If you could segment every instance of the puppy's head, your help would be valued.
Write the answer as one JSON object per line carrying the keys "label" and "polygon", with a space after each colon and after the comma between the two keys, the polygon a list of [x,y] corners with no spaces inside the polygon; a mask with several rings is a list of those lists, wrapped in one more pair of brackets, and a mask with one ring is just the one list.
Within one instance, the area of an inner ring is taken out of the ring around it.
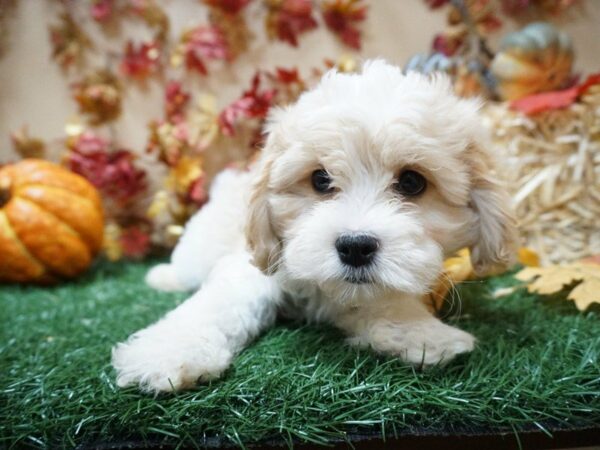
{"label": "puppy's head", "polygon": [[344,74],[329,72],[315,89],[302,95],[295,105],[273,112],[267,127],[268,137],[252,192],[246,233],[255,264],[266,273],[280,272],[286,280],[314,282],[329,295],[344,300],[371,297],[384,290],[419,294],[427,292],[440,275],[444,256],[469,245],[475,270],[481,273],[510,262],[516,240],[512,216],[509,212],[507,196],[493,177],[492,163],[478,117],[477,101],[460,99],[453,95],[449,81],[442,76],[430,78],[414,73],[403,75],[399,69],[380,61],[365,63],[361,74]]}

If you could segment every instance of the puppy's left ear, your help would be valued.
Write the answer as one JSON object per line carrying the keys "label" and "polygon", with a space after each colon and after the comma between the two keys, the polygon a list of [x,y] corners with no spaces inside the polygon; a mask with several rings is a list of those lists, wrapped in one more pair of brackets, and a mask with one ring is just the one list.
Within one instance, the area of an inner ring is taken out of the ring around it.
{"label": "puppy's left ear", "polygon": [[248,246],[253,258],[253,264],[267,275],[271,275],[277,270],[278,262],[281,251],[281,242],[273,229],[271,219],[271,209],[269,203],[269,185],[270,173],[276,152],[269,149],[273,139],[270,135],[263,151],[263,160],[259,162],[258,172],[253,184],[248,209],[245,232]]}
{"label": "puppy's left ear", "polygon": [[477,220],[475,227],[475,238],[471,248],[471,261],[476,274],[481,275],[492,273],[512,265],[515,261],[519,241],[516,223],[510,203],[510,198],[507,191],[493,174],[494,165],[491,156],[479,147],[473,146],[470,150],[470,158],[472,185],[470,196],[471,207],[476,212]]}

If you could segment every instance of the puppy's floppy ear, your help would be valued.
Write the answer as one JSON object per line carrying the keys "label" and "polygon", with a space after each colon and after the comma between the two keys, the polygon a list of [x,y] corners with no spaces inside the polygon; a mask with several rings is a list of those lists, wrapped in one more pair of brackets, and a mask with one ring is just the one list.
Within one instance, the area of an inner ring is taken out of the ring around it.
{"label": "puppy's floppy ear", "polygon": [[473,243],[471,247],[471,261],[476,274],[481,275],[493,272],[506,267],[514,263],[518,244],[518,236],[515,219],[510,204],[510,197],[505,189],[492,173],[493,167],[492,157],[478,146],[471,146],[469,154],[472,182],[470,197],[471,206],[477,216]]}
{"label": "puppy's floppy ear", "polygon": [[253,184],[249,204],[245,230],[246,240],[253,258],[253,264],[259,268],[263,273],[270,275],[276,272],[281,251],[281,242],[273,228],[271,218],[271,209],[269,203],[269,185],[271,168],[279,152],[275,145],[276,138],[272,132],[268,137],[262,156],[262,160],[258,163],[257,174]]}

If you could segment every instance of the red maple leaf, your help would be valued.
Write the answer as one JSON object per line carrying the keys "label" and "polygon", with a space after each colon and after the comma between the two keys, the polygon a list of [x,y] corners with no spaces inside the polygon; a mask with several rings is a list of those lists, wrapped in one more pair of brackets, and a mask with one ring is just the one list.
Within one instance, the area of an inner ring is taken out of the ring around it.
{"label": "red maple leaf", "polygon": [[502,28],[503,23],[498,17],[492,14],[489,14],[477,21],[477,25],[483,29],[485,33],[491,33],[498,30]]}
{"label": "red maple leaf", "polygon": [[441,7],[447,4],[451,0],[424,0],[431,9],[436,9]]}
{"label": "red maple leaf", "polygon": [[108,142],[90,132],[86,132],[79,136],[76,141],[70,144],[70,150],[67,160],[69,166],[72,171],[83,176],[101,191],[104,195],[124,205],[146,189],[145,172],[134,165],[135,156],[132,152],[122,149],[110,152]]}
{"label": "red maple leaf", "polygon": [[363,5],[361,0],[328,0],[322,4],[322,12],[325,23],[330,30],[339,36],[345,44],[355,49],[360,50],[361,46],[361,35],[360,30],[354,25],[366,19],[367,6]]}
{"label": "red maple leaf", "polygon": [[317,27],[317,22],[312,15],[312,0],[284,0],[271,8],[268,21],[269,26],[273,28],[273,33],[281,40],[288,43],[294,47],[298,46],[298,36],[301,34]]}
{"label": "red maple leaf", "polygon": [[172,122],[180,122],[183,118],[185,109],[188,104],[191,97],[189,93],[183,90],[182,84],[179,81],[171,80],[167,83],[165,90],[165,114],[168,120]]}
{"label": "red maple leaf", "polygon": [[213,60],[230,60],[232,55],[224,33],[216,26],[208,25],[206,26],[200,26],[190,31],[184,36],[185,62],[188,69],[194,70],[203,75],[207,75],[207,71],[204,59]]}
{"label": "red maple leaf", "polygon": [[78,153],[85,154],[91,154],[97,152],[104,152],[108,151],[109,147],[108,141],[97,135],[91,132],[87,131],[76,137],[75,141],[69,143],[69,149]]}
{"label": "red maple leaf", "polygon": [[160,45],[156,42],[141,43],[137,48],[132,41],[128,41],[126,47],[124,55],[120,65],[120,70],[125,75],[137,79],[143,79],[153,74],[158,70],[160,62]]}
{"label": "red maple leaf", "polygon": [[531,5],[531,0],[501,0],[501,4],[503,12],[509,15],[516,15],[525,12]]}
{"label": "red maple leaf", "polygon": [[543,13],[553,15],[557,15],[579,2],[579,0],[557,0],[553,1],[537,0],[501,0],[502,8],[506,14],[516,17],[520,15],[533,12],[538,13]]}
{"label": "red maple leaf", "polygon": [[123,228],[120,235],[119,240],[124,256],[134,259],[139,259],[145,257],[150,248],[150,234],[141,227],[135,225],[125,228]]}
{"label": "red maple leaf", "polygon": [[446,56],[453,56],[461,46],[465,40],[461,37],[450,37],[442,33],[435,35],[432,45],[433,50],[442,54]]}
{"label": "red maple leaf", "polygon": [[93,0],[90,9],[91,14],[93,19],[98,22],[101,23],[107,22],[110,19],[114,12],[114,0]]}
{"label": "red maple leaf", "polygon": [[299,72],[297,68],[288,69],[277,67],[275,77],[277,81],[283,84],[301,84],[303,83],[299,75]]}
{"label": "red maple leaf", "polygon": [[192,181],[188,189],[186,197],[186,202],[194,204],[199,207],[205,204],[208,200],[208,193],[206,189],[206,178],[202,175]]}
{"label": "red maple leaf", "polygon": [[185,58],[185,63],[187,68],[191,70],[195,71],[203,75],[207,75],[208,73],[207,69],[204,63],[201,58],[199,58],[196,53],[186,53]]}
{"label": "red maple leaf", "polygon": [[251,0],[204,0],[204,3],[209,6],[217,8],[227,14],[236,15],[249,4]]}
{"label": "red maple leaf", "polygon": [[235,132],[234,126],[238,119],[243,117],[248,118],[265,118],[271,106],[276,93],[276,89],[267,89],[259,92],[261,80],[260,73],[256,73],[253,78],[251,88],[243,93],[241,97],[233,102],[220,113],[218,120],[221,131],[228,136],[233,136]]}

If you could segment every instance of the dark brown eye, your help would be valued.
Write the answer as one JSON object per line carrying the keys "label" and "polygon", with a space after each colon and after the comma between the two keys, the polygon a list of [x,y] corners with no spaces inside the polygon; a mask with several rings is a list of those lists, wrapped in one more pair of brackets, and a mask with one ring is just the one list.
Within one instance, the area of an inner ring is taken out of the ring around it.
{"label": "dark brown eye", "polygon": [[405,196],[412,197],[417,196],[421,194],[425,191],[427,184],[426,179],[419,173],[415,171],[411,170],[406,170],[401,173],[395,186],[398,192]]}
{"label": "dark brown eye", "polygon": [[330,186],[332,181],[328,173],[324,169],[320,169],[313,172],[311,176],[311,182],[313,187],[317,192],[322,193],[327,193],[333,191],[333,188]]}

